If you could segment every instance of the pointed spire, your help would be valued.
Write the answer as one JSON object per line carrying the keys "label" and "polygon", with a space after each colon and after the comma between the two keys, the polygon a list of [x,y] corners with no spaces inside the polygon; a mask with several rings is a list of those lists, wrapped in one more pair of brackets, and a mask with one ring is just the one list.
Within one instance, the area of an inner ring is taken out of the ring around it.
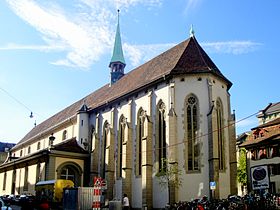
{"label": "pointed spire", "polygon": [[193,24],[191,24],[190,32],[188,33],[190,33],[190,37],[194,37],[195,33],[194,29],[193,28]]}
{"label": "pointed spire", "polygon": [[117,31],[116,31],[114,47],[113,53],[110,64],[110,66],[112,62],[120,62],[124,64],[125,64],[125,61],[123,53],[121,38],[120,32],[119,19],[119,14],[120,10],[116,10],[118,11],[118,18]]}
{"label": "pointed spire", "polygon": [[118,10],[118,18],[117,29],[115,39],[113,54],[110,62],[109,66],[111,69],[111,85],[118,81],[123,75],[124,77],[124,70],[125,66],[126,66],[124,57],[123,52],[121,39],[119,21],[119,14],[120,10]]}

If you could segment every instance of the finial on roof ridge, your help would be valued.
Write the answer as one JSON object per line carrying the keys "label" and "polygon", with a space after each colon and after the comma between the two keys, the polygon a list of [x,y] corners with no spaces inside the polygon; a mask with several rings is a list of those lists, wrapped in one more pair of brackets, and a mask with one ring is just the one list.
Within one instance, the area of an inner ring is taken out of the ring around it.
{"label": "finial on roof ridge", "polygon": [[193,24],[191,24],[190,32],[188,33],[190,33],[190,37],[194,37],[195,33],[194,29],[193,28]]}

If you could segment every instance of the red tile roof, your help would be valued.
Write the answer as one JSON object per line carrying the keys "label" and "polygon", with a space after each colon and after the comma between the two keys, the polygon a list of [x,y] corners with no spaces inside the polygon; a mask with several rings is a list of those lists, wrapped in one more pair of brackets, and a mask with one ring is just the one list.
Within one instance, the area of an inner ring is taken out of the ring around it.
{"label": "red tile roof", "polygon": [[212,73],[226,82],[228,89],[231,87],[232,83],[224,76],[202,48],[194,37],[191,37],[142,65],[126,74],[118,81],[111,86],[107,84],[94,92],[71,105],[56,114],[35,127],[20,141],[18,143],[14,148],[16,148],[21,144],[30,140],[43,132],[50,130],[54,126],[76,115],[77,112],[82,105],[85,99],[88,107],[92,110],[129,94],[153,83],[159,81],[168,76],[183,74]]}

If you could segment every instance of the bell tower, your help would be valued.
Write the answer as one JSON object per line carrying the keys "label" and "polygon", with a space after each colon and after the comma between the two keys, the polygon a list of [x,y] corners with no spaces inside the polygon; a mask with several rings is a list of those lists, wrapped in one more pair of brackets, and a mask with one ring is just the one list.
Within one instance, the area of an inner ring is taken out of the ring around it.
{"label": "bell tower", "polygon": [[110,80],[111,85],[115,83],[117,81],[123,76],[124,76],[124,69],[126,65],[124,58],[122,46],[120,31],[119,20],[119,14],[120,10],[118,10],[118,20],[116,33],[115,38],[113,53],[109,66],[111,70],[111,82]]}

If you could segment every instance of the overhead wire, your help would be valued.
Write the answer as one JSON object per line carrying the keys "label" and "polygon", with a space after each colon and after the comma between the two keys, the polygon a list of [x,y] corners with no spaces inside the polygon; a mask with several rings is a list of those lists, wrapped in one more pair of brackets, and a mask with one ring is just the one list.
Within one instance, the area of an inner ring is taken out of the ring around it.
{"label": "overhead wire", "polygon": [[[197,136],[193,139],[191,140],[199,139],[203,137],[207,136],[219,131],[219,130],[223,130],[230,127],[231,126],[236,125],[236,124],[241,122],[247,119],[257,115],[260,111],[258,111],[243,118],[232,123],[230,123],[222,127],[223,128],[213,130],[204,134]],[[154,152],[157,150],[166,149],[183,144],[189,141],[189,138],[188,140],[184,140],[173,144],[169,144],[168,146],[164,147],[160,147],[149,150],[143,151],[141,151],[141,153]],[[275,105],[273,105],[269,107],[273,107]],[[280,109],[278,110],[274,110],[276,111],[280,111]],[[124,154],[126,153],[121,153]]]}
{"label": "overhead wire", "polygon": [[1,86],[0,89],[1,90],[11,98],[19,104],[29,111],[30,111],[30,116],[28,117],[33,118],[33,114],[35,114],[39,116],[41,116],[41,115],[35,112],[33,112],[31,108],[30,108],[14,96],[9,92],[3,88]]}

